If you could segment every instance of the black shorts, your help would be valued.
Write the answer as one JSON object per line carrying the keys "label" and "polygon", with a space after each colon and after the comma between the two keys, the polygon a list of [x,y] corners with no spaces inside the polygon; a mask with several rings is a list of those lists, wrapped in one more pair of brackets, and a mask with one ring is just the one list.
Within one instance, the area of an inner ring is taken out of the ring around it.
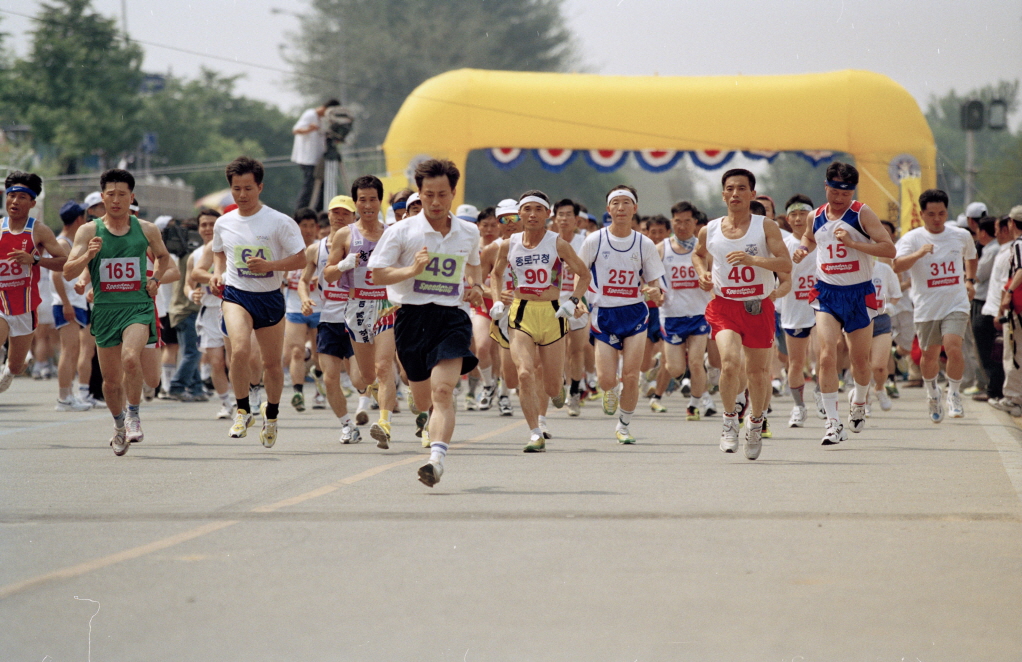
{"label": "black shorts", "polygon": [[[240,306],[247,311],[253,321],[253,330],[274,326],[284,319],[286,308],[284,296],[280,290],[275,290],[268,292],[252,292],[225,285],[223,289],[223,300]],[[222,319],[221,326],[223,333],[227,336],[226,323]]]}
{"label": "black shorts", "polygon": [[160,337],[165,344],[178,344],[177,332],[170,324],[169,315],[160,316]]}
{"label": "black shorts", "polygon": [[395,332],[396,351],[409,380],[414,383],[429,380],[433,368],[441,361],[462,358],[461,375],[467,374],[477,366],[478,360],[470,350],[472,327],[468,314],[459,308],[434,304],[419,305],[402,305],[396,313]]}
{"label": "black shorts", "polygon": [[354,355],[350,337],[346,325],[342,322],[320,322],[317,328],[317,353],[336,357],[342,359],[349,358]]}

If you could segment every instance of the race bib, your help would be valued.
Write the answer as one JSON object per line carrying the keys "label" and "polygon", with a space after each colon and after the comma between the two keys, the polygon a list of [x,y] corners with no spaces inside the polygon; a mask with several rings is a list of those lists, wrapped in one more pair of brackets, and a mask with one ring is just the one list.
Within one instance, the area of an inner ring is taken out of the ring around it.
{"label": "race bib", "polygon": [[12,289],[26,287],[30,284],[31,267],[23,265],[12,260],[0,261],[0,289]]}
{"label": "race bib", "polygon": [[413,285],[413,292],[446,296],[459,296],[461,291],[461,284],[465,261],[465,256],[445,254],[432,254],[424,271],[415,278]]}
{"label": "race bib", "polygon": [[259,273],[255,273],[249,270],[247,266],[247,259],[254,257],[258,257],[266,260],[270,259],[271,252],[270,247],[254,245],[240,245],[234,247],[234,266],[237,270],[237,276],[245,278],[269,278],[273,276],[273,272]]}
{"label": "race bib", "polygon": [[138,257],[124,257],[120,258],[103,258],[100,262],[100,292],[122,292],[139,291],[141,287],[141,277],[140,262]]}

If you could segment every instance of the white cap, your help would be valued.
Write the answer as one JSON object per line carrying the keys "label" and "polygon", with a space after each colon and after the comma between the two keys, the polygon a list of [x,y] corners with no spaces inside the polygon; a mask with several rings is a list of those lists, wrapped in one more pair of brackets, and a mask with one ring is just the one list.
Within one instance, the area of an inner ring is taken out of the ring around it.
{"label": "white cap", "polygon": [[972,202],[967,206],[965,214],[968,218],[979,218],[987,215],[988,211],[987,206],[981,202]]}
{"label": "white cap", "polygon": [[962,228],[968,229],[968,219],[965,213],[960,213],[955,221],[955,225]]}
{"label": "white cap", "polygon": [[455,215],[460,217],[465,216],[470,216],[474,218],[478,218],[479,212],[476,206],[469,204],[461,204],[457,209]]}
{"label": "white cap", "polygon": [[165,229],[173,217],[169,215],[162,215],[155,218],[154,225],[161,230]]}
{"label": "white cap", "polygon": [[513,199],[504,199],[497,204],[496,211],[496,216],[498,217],[505,215],[518,213],[518,202]]}
{"label": "white cap", "polygon": [[86,197],[83,204],[86,209],[90,208],[98,204],[102,203],[102,196],[100,192],[96,191],[89,194]]}
{"label": "white cap", "polygon": [[415,202],[419,202],[421,205],[421,200],[419,195],[417,192],[413,192],[406,200],[406,209],[411,206]]}

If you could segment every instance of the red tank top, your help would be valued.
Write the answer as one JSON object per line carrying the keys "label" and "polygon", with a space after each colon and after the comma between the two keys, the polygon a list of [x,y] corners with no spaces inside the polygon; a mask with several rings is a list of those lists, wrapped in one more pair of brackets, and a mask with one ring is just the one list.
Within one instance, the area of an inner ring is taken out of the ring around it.
{"label": "red tank top", "polygon": [[38,285],[40,274],[39,264],[27,266],[5,258],[12,250],[21,250],[32,253],[37,249],[32,235],[36,218],[29,218],[24,229],[19,233],[12,233],[9,228],[9,218],[4,217],[0,225],[0,313],[11,316],[36,311],[41,301]]}

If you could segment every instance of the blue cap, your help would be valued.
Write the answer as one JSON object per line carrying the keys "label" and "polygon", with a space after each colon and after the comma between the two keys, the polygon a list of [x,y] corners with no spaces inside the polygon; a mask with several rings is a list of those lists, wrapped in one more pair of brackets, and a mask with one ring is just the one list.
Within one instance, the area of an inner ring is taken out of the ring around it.
{"label": "blue cap", "polygon": [[62,222],[66,225],[73,223],[76,219],[85,213],[85,208],[75,201],[68,201],[60,208],[59,213]]}

